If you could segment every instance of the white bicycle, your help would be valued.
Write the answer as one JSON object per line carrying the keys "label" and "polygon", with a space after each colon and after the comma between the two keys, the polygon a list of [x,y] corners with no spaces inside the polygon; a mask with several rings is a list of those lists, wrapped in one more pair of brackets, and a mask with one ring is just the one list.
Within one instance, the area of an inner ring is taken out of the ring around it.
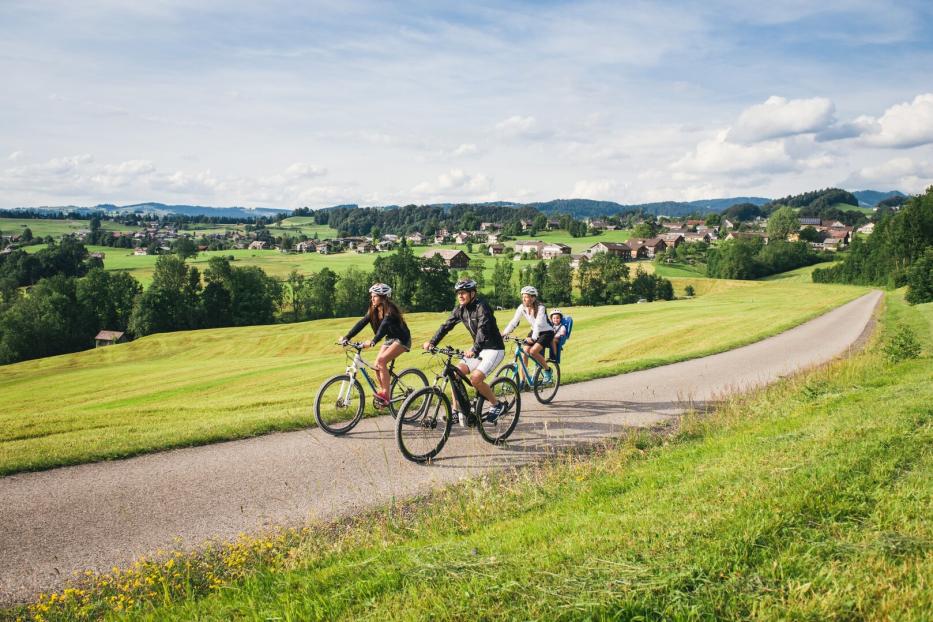
{"label": "white bicycle", "polygon": [[376,369],[361,357],[363,343],[354,342],[344,345],[347,358],[346,371],[325,381],[318,392],[314,404],[314,416],[321,429],[336,436],[345,434],[354,428],[363,417],[365,406],[364,389],[357,375],[362,374],[373,394],[373,405],[375,410],[388,409],[393,418],[397,416],[398,407],[407,397],[419,389],[428,386],[428,380],[421,370],[414,368],[407,368],[397,374],[394,371],[394,360],[389,363],[388,369],[391,381],[389,392],[389,399],[387,404],[376,398],[377,384],[367,371]]}

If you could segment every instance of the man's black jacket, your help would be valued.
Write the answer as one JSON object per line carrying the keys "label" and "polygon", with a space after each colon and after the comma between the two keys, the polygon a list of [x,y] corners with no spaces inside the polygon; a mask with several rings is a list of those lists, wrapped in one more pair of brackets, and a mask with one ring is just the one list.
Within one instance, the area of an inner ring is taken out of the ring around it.
{"label": "man's black jacket", "polygon": [[436,345],[454,326],[458,321],[462,322],[474,339],[473,351],[474,355],[485,349],[504,350],[504,344],[492,310],[487,301],[475,298],[471,302],[454,308],[449,317],[440,327],[430,341],[431,345]]}

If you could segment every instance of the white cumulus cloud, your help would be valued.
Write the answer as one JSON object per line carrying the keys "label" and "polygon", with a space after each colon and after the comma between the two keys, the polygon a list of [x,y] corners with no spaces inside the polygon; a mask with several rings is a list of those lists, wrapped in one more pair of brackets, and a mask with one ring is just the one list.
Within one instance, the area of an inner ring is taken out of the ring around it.
{"label": "white cumulus cloud", "polygon": [[442,174],[433,182],[425,181],[416,185],[411,191],[413,195],[423,198],[429,198],[433,200],[448,200],[443,197],[454,198],[473,198],[479,200],[489,200],[493,199],[492,189],[493,185],[491,179],[483,173],[470,174],[459,168],[454,168]]}
{"label": "white cumulus cloud", "polygon": [[537,120],[534,116],[526,116],[514,115],[496,124],[495,128],[499,135],[505,138],[523,140],[534,140],[546,137],[549,134],[541,128]]}
{"label": "white cumulus cloud", "polygon": [[920,193],[933,183],[933,163],[926,161],[916,161],[909,157],[898,157],[879,164],[863,167],[851,174],[843,183],[847,188],[896,188],[907,192]]}
{"label": "white cumulus cloud", "polygon": [[716,137],[700,142],[694,150],[688,153],[672,165],[673,170],[686,174],[727,174],[761,172],[781,172],[793,170],[799,166],[788,154],[782,141],[778,140],[762,142],[752,145],[737,144],[727,141],[731,131],[723,130],[718,133]]}
{"label": "white cumulus cloud", "polygon": [[933,93],[919,94],[910,102],[901,103],[888,108],[872,127],[876,131],[865,134],[867,144],[877,146],[897,148],[908,148],[933,143]]}
{"label": "white cumulus cloud", "polygon": [[285,169],[285,177],[292,179],[298,179],[319,177],[327,174],[327,170],[328,169],[311,164],[302,162],[296,162]]}
{"label": "white cumulus cloud", "polygon": [[575,183],[572,193],[572,198],[579,198],[599,200],[616,200],[619,198],[620,186],[616,181],[605,179],[597,179],[593,180],[580,180]]}
{"label": "white cumulus cloud", "polygon": [[751,143],[801,134],[820,132],[834,123],[835,106],[832,101],[822,97],[789,100],[783,97],[772,96],[762,104],[751,106],[742,112],[734,127],[729,131],[729,140],[733,142]]}

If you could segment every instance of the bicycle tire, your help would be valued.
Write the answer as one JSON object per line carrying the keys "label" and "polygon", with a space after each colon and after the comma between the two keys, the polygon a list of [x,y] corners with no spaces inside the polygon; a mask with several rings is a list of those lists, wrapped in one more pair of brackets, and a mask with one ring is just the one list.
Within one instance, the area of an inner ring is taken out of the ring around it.
{"label": "bicycle tire", "polygon": [[415,463],[424,463],[435,457],[443,448],[449,437],[452,425],[451,406],[449,398],[438,388],[432,386],[415,391],[403,403],[395,422],[395,438],[400,451],[405,458]]}
{"label": "bicycle tire", "polygon": [[[345,434],[354,428],[362,417],[365,406],[363,390],[359,381],[347,374],[341,374],[328,379],[320,388],[314,402],[314,416],[319,427],[331,435],[338,436]],[[328,391],[334,387],[338,391],[332,395]],[[343,391],[347,390],[347,398],[340,397]],[[337,386],[341,383],[352,383],[348,386]],[[355,403],[355,411],[352,409]]]}
{"label": "bicycle tire", "polygon": [[533,382],[533,389],[536,399],[543,404],[548,404],[553,400],[556,395],[561,383],[561,375],[559,363],[551,362],[549,363],[552,373],[552,381],[549,385],[543,382],[544,368],[540,367],[536,370]]}
{"label": "bicycle tire", "polygon": [[494,445],[500,445],[513,433],[518,421],[521,409],[521,396],[518,386],[515,381],[508,377],[503,376],[495,379],[489,385],[500,401],[507,400],[507,411],[493,422],[487,420],[484,408],[486,400],[480,394],[477,398],[476,409],[479,432],[484,440]]}
{"label": "bicycle tire", "polygon": [[394,419],[397,415],[399,410],[405,399],[417,390],[429,386],[428,380],[426,376],[420,369],[414,368],[406,368],[392,378],[390,393],[390,399],[388,409]]}

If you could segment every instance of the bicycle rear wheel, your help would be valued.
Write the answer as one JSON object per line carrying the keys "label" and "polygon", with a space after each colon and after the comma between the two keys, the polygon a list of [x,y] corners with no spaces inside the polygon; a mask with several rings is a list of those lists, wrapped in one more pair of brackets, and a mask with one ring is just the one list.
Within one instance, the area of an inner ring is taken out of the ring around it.
{"label": "bicycle rear wheel", "polygon": [[405,399],[417,390],[428,386],[429,384],[427,377],[421,370],[414,368],[409,368],[401,371],[398,375],[393,377],[390,390],[390,394],[389,411],[392,416],[396,417]]}
{"label": "bicycle rear wheel", "polygon": [[413,462],[424,463],[436,456],[443,448],[449,436],[452,424],[450,399],[437,387],[426,387],[411,394],[403,403],[395,422],[395,435],[398,446],[403,456]]}
{"label": "bicycle rear wheel", "polygon": [[495,394],[499,402],[504,402],[506,406],[505,411],[494,420],[490,420],[489,406],[481,395],[477,398],[476,409],[479,421],[478,428],[483,439],[492,444],[498,445],[505,441],[513,432],[518,422],[521,409],[521,396],[516,382],[508,377],[498,377],[489,385]]}
{"label": "bicycle rear wheel", "polygon": [[365,405],[363,391],[359,381],[345,373],[331,378],[323,384],[316,397],[314,404],[314,416],[320,428],[331,434],[337,436],[347,433],[359,422],[362,417]]}
{"label": "bicycle rear wheel", "polygon": [[559,364],[555,362],[549,362],[549,366],[551,370],[551,378],[550,382],[544,382],[544,376],[545,370],[539,366],[535,374],[533,383],[533,388],[536,399],[543,404],[548,404],[554,399],[560,386],[561,380],[561,374]]}

